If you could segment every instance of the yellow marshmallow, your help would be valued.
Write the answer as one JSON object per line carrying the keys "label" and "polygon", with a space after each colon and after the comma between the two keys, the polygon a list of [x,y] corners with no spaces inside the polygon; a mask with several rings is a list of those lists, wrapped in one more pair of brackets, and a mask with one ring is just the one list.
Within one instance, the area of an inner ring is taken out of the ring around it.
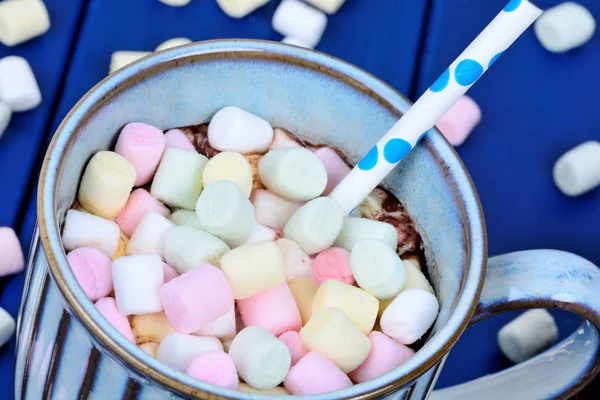
{"label": "yellow marshmallow", "polygon": [[78,195],[78,199],[80,203],[88,212],[106,219],[112,219],[116,217],[125,205],[128,199],[136,178],[136,172],[134,167],[123,157],[115,152],[107,151],[100,151],[94,155],[88,164],[84,172],[81,182]]}
{"label": "yellow marshmallow", "polygon": [[421,289],[429,292],[435,295],[435,293],[431,285],[423,273],[420,269],[416,261],[410,260],[403,260],[404,269],[405,273],[405,281],[402,290],[403,291],[407,289]]}
{"label": "yellow marshmallow", "polygon": [[301,316],[303,326],[309,320],[312,314],[312,308],[313,300],[318,288],[316,281],[312,278],[295,278],[288,282],[288,285],[299,309]]}
{"label": "yellow marshmallow", "polygon": [[113,261],[118,258],[125,255],[127,246],[129,242],[129,240],[126,235],[122,232],[121,231],[118,245],[117,250],[115,254],[112,259]]}
{"label": "yellow marshmallow", "polygon": [[131,325],[137,344],[143,344],[149,342],[159,343],[168,335],[175,332],[175,330],[168,320],[164,312],[159,312],[150,314],[134,315],[130,320]]}
{"label": "yellow marshmallow", "polygon": [[271,389],[262,390],[256,389],[245,383],[240,382],[238,388],[239,391],[243,392],[260,394],[261,395],[265,395],[284,396],[289,394],[285,388],[279,386]]}
{"label": "yellow marshmallow", "polygon": [[372,330],[378,313],[379,303],[378,299],[374,296],[361,289],[336,280],[327,280],[321,284],[314,297],[312,307],[312,314],[313,316],[323,309],[332,308],[337,308],[344,312],[349,319],[367,336]]}
{"label": "yellow marshmallow", "polygon": [[252,190],[252,170],[249,163],[245,157],[239,153],[235,152],[221,152],[208,161],[203,172],[203,186],[206,187],[211,183],[220,180],[229,180],[238,186],[248,198]]}
{"label": "yellow marshmallow", "polygon": [[154,358],[156,358],[159,345],[155,343],[149,342],[148,343],[144,343],[138,346],[138,348],[139,348]]}
{"label": "yellow marshmallow", "polygon": [[307,324],[301,329],[300,333],[303,344],[311,351],[317,351],[325,356],[339,367],[343,372],[348,373],[357,368],[367,357],[371,348],[371,343],[368,337],[359,330],[346,315],[346,314],[339,309],[335,308],[326,308],[314,314]]}

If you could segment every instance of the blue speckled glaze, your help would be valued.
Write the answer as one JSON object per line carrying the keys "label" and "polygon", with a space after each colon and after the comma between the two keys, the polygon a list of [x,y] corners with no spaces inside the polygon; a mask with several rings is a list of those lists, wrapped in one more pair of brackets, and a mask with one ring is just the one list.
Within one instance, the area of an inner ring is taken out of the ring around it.
{"label": "blue speckled glaze", "polygon": [[[24,295],[18,334],[16,398],[34,398],[60,396],[99,399],[126,398],[148,399],[214,396],[225,398],[261,398],[204,384],[166,367],[140,350],[113,329],[99,314],[78,285],[68,266],[60,239],[60,225],[75,196],[77,185],[85,164],[96,151],[112,147],[119,128],[131,121],[147,122],[163,129],[208,121],[217,110],[226,105],[234,105],[248,110],[311,141],[335,145],[356,163],[411,105],[405,98],[384,83],[351,65],[317,52],[272,42],[230,40],[198,43],[151,55],[105,79],[84,97],[66,118],[55,136],[45,160],[40,183],[38,202],[41,243],[36,241],[30,258],[29,287]],[[384,183],[404,203],[419,226],[425,241],[430,275],[441,305],[440,314],[424,347],[411,359],[395,370],[372,381],[327,396],[306,396],[312,398],[346,398],[355,397],[424,398],[430,390],[447,353],[468,324],[476,309],[484,278],[487,258],[485,228],[478,199],[467,172],[451,147],[434,128],[388,177]],[[558,267],[548,271],[548,283],[531,292],[532,298],[547,300],[557,280]],[[486,286],[483,310],[490,304],[512,304]],[[600,326],[598,304],[591,302],[578,310]],[[493,287],[502,286],[509,274],[493,280]],[[574,294],[566,287],[561,297]]]}

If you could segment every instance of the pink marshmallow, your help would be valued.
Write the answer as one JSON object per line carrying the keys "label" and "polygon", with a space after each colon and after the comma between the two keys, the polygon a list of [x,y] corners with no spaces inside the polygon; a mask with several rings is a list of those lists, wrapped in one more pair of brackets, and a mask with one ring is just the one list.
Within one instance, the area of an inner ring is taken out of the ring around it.
{"label": "pink marshmallow", "polygon": [[319,284],[330,279],[337,280],[352,285],[356,282],[352,273],[350,262],[350,252],[342,248],[331,247],[317,255],[313,262],[313,271]]}
{"label": "pink marshmallow", "polygon": [[251,197],[251,201],[254,207],[256,221],[261,224],[277,230],[282,231],[289,218],[304,204],[301,202],[297,202],[288,200],[270,191],[258,189],[253,191]]}
{"label": "pink marshmallow", "polygon": [[408,347],[395,341],[383,333],[378,331],[373,331],[368,336],[371,342],[371,349],[367,358],[360,366],[348,375],[354,382],[359,383],[365,382],[369,380],[374,379],[396,368],[413,356],[415,351]]}
{"label": "pink marshmallow", "polygon": [[291,357],[291,365],[293,366],[303,357],[308,353],[308,350],[303,343],[300,336],[299,332],[295,331],[288,331],[279,336],[278,339],[286,345],[290,351]]}
{"label": "pink marshmallow", "polygon": [[135,344],[135,337],[131,328],[128,318],[119,312],[115,299],[110,297],[106,297],[98,300],[95,304],[97,309],[110,324],[130,341]]}
{"label": "pink marshmallow", "polygon": [[233,359],[225,352],[218,350],[210,350],[200,354],[194,358],[186,369],[186,373],[192,377],[201,381],[225,388],[237,390],[239,383],[238,374]]}
{"label": "pink marshmallow", "polygon": [[19,240],[14,230],[8,227],[0,227],[0,277],[17,273],[23,270],[24,266],[24,257]]}
{"label": "pink marshmallow", "polygon": [[144,123],[134,122],[126,125],[121,131],[115,147],[115,152],[121,155],[132,164],[136,172],[135,186],[141,186],[151,181],[157,169],[163,153],[165,149],[165,137],[162,131],[155,127]]}
{"label": "pink marshmallow", "polygon": [[196,152],[196,150],[185,134],[181,130],[177,129],[171,129],[165,133],[166,148],[177,148],[188,151]]}
{"label": "pink marshmallow", "polygon": [[462,96],[441,118],[436,125],[439,130],[453,146],[461,146],[474,128],[481,120],[481,110],[475,101],[471,98],[467,96]]}
{"label": "pink marshmallow", "polygon": [[209,264],[203,264],[175,278],[162,286],[160,294],[164,310],[169,321],[177,332],[187,334],[197,331],[230,311],[234,305],[232,288],[227,279],[221,270]]}
{"label": "pink marshmallow", "polygon": [[179,273],[173,268],[167,264],[163,262],[164,283],[170,282],[170,281],[179,276]]}
{"label": "pink marshmallow", "polygon": [[95,301],[107,296],[113,291],[112,270],[112,262],[109,257],[97,249],[88,247],[82,247],[72,251],[66,256],[72,271],[78,282],[90,300]]}
{"label": "pink marshmallow", "polygon": [[316,351],[312,351],[301,359],[290,370],[284,381],[284,386],[292,395],[310,395],[327,393],[348,388],[352,386],[350,379],[331,361]]}
{"label": "pink marshmallow", "polygon": [[147,212],[154,211],[166,218],[170,217],[170,212],[168,208],[152,196],[147,190],[139,188],[135,190],[131,193],[125,206],[118,216],[115,219],[121,230],[129,238],[133,234],[140,222]]}
{"label": "pink marshmallow", "polygon": [[336,151],[328,147],[324,147],[315,151],[314,154],[322,161],[326,168],[328,180],[327,185],[322,195],[325,196],[329,194],[350,172],[351,168],[340,156]]}
{"label": "pink marshmallow", "polygon": [[251,297],[237,300],[237,303],[241,318],[245,326],[257,326],[262,327],[270,331],[273,335],[278,336],[288,331],[299,331],[302,326],[302,322],[299,310],[288,286],[285,282]]}

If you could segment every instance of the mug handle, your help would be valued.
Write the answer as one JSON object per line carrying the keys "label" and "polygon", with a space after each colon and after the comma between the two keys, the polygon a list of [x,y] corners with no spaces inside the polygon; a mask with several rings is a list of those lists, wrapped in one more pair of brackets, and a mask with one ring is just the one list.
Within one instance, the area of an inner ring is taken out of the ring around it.
{"label": "mug handle", "polygon": [[553,250],[532,250],[506,254],[489,259],[486,277],[478,307],[470,323],[474,324],[488,317],[505,312],[531,308],[559,308],[579,314],[586,320],[573,334],[559,344],[527,361],[503,371],[462,384],[435,391],[430,395],[429,400],[469,400],[473,399],[502,400],[568,398],[584,387],[600,370],[600,269],[586,259],[570,253]]}

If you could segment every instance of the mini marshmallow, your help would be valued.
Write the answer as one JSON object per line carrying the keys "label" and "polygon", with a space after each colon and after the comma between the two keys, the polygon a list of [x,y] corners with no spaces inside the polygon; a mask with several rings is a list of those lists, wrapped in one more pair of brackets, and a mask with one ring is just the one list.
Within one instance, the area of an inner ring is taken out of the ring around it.
{"label": "mini marshmallow", "polygon": [[[307,48],[312,48],[311,46],[302,39],[297,38],[292,36],[287,36],[282,39],[282,43],[284,43],[300,47]],[[290,146],[293,147],[297,147],[295,146]]]}
{"label": "mini marshmallow", "polygon": [[213,336],[218,338],[222,341],[232,340],[235,336],[237,332],[236,327],[236,311],[234,306],[227,313],[213,321],[205,325],[193,334],[203,336]]}
{"label": "mini marshmallow", "polygon": [[331,308],[337,308],[344,312],[353,323],[366,335],[372,331],[377,315],[379,304],[378,300],[372,295],[361,289],[345,283],[335,280],[327,280],[321,284],[314,297],[312,307],[312,316],[324,309]]}
{"label": "mini marshmallow", "polygon": [[545,350],[558,341],[558,329],[553,317],[549,312],[544,309],[533,309],[525,312],[507,324],[499,331],[497,336],[498,344],[503,354],[514,363],[520,363],[532,357]]}
{"label": "mini marshmallow", "polygon": [[223,351],[223,347],[221,343],[217,338],[188,335],[177,333],[172,333],[164,338],[159,346],[157,354],[157,359],[166,365],[180,372],[185,372],[193,359],[201,354],[205,352],[214,350]]}
{"label": "mini marshmallow", "polygon": [[291,365],[294,366],[301,358],[305,356],[308,352],[301,339],[299,332],[295,331],[288,331],[278,336],[278,339],[284,343],[288,348],[290,352],[291,356]]}
{"label": "mini marshmallow", "polygon": [[291,133],[286,130],[282,128],[274,128],[274,137],[269,150],[272,150],[277,148],[292,147],[302,147],[297,138],[294,137]]}
{"label": "mini marshmallow", "polygon": [[115,297],[120,312],[125,315],[144,314],[159,312],[164,309],[161,303],[160,290],[164,283],[164,279],[162,261],[158,255],[150,254],[125,256],[115,260],[112,264],[112,272]]}
{"label": "mini marshmallow", "polygon": [[184,6],[190,3],[191,0],[158,0],[162,3],[169,6],[175,7],[179,7]]}
{"label": "mini marshmallow", "polygon": [[171,129],[165,133],[165,148],[177,148],[188,151],[196,152],[196,150],[192,143],[188,140],[187,136],[179,129]]}
{"label": "mini marshmallow", "polygon": [[329,14],[335,14],[343,4],[344,4],[345,0],[306,0],[306,2],[310,4],[315,7],[316,7]]}
{"label": "mini marshmallow", "polygon": [[273,242],[264,241],[255,243],[243,245],[226,253],[221,259],[221,269],[225,274],[233,289],[233,295],[236,300],[248,298],[256,295],[261,292],[272,288],[280,284],[285,282],[285,270],[283,257],[277,245]]}
{"label": "mini marshmallow", "polygon": [[314,276],[319,284],[330,279],[337,280],[351,285],[355,283],[355,279],[351,268],[350,259],[350,254],[347,250],[340,248],[333,247],[323,251],[316,256],[313,263]]}
{"label": "mini marshmallow", "polygon": [[136,339],[136,343],[141,344],[151,342],[159,344],[167,336],[172,333],[175,333],[175,330],[169,321],[164,312],[159,312],[157,313],[139,315],[133,315],[130,320],[132,330]]}
{"label": "mini marshmallow", "polygon": [[15,332],[16,328],[16,322],[10,314],[0,307],[0,348],[9,341]]}
{"label": "mini marshmallow", "polygon": [[137,227],[130,240],[126,250],[126,255],[145,254],[154,254],[159,255],[164,261],[164,243],[166,232],[171,228],[175,226],[175,224],[161,215],[153,211],[146,213]]}
{"label": "mini marshmallow", "polygon": [[303,325],[305,325],[312,316],[312,308],[313,300],[318,288],[318,286],[314,278],[295,278],[288,282],[288,285],[297,305],[301,315]]}
{"label": "mini marshmallow", "polygon": [[144,51],[116,51],[111,55],[111,59],[109,69],[109,73],[113,74],[112,73],[138,60],[153,53]]}
{"label": "mini marshmallow", "polygon": [[191,39],[185,38],[174,38],[166,41],[160,44],[155,50],[156,51],[160,51],[180,46],[185,45],[192,43]]}
{"label": "mini marshmallow", "polygon": [[352,371],[362,364],[367,357],[370,351],[371,343],[368,338],[346,315],[342,310],[335,308],[327,308],[321,310],[313,315],[306,325],[301,329],[300,334],[304,345],[311,351],[317,351],[330,360],[345,373]]}
{"label": "mini marshmallow", "polygon": [[586,8],[579,4],[572,2],[566,2],[552,8],[545,10],[535,23],[534,30],[538,39],[544,48],[553,53],[560,53],[568,51],[583,45],[593,36],[596,27],[596,23],[592,14]]}
{"label": "mini marshmallow", "polygon": [[248,162],[252,173],[252,190],[266,189],[265,188],[260,179],[258,168],[260,161],[263,156],[258,154],[254,154],[252,155],[246,155],[244,156]]}
{"label": "mini marshmallow", "polygon": [[322,195],[327,195],[351,172],[351,168],[340,156],[335,150],[329,147],[324,147],[315,151],[314,153],[323,163],[327,172],[327,185]]}
{"label": "mini marshmallow", "polygon": [[150,342],[147,343],[144,343],[138,346],[138,348],[146,353],[152,357],[156,359],[157,355],[159,344]]}
{"label": "mini marshmallow", "polygon": [[254,388],[246,383],[240,382],[238,387],[238,391],[249,393],[253,393],[261,395],[281,396],[285,396],[290,395],[288,391],[282,387],[277,386],[271,389],[262,390]]}
{"label": "mini marshmallow", "polygon": [[272,22],[272,28],[284,36],[291,36],[302,39],[312,48],[316,46],[320,40],[324,32],[327,25],[327,18],[325,14],[320,11],[309,6],[303,2],[298,0],[283,0],[276,10]]}
{"label": "mini marshmallow", "polygon": [[9,106],[5,104],[0,102],[0,138],[1,138],[9,124],[11,119],[12,114],[12,110]]}
{"label": "mini marshmallow", "polygon": [[136,172],[134,167],[122,156],[117,153],[109,151],[100,151],[94,155],[88,164],[83,174],[80,185],[78,195],[78,200],[84,209],[95,215],[108,219],[112,219],[118,216],[123,209],[128,199],[136,178]]}
{"label": "mini marshmallow", "polygon": [[284,259],[286,278],[288,281],[296,278],[314,278],[313,265],[313,261],[308,254],[303,251],[297,243],[289,239],[281,238],[275,242],[281,251]]}
{"label": "mini marshmallow", "polygon": [[226,151],[218,154],[211,158],[204,168],[203,175],[203,185],[205,188],[212,183],[221,180],[227,180],[238,186],[248,198],[252,190],[252,171],[248,162],[244,156],[239,153]]}
{"label": "mini marshmallow", "polygon": [[[42,99],[39,87],[33,72],[29,64],[24,58],[16,56],[9,56],[0,59],[0,101],[6,105],[15,112],[27,111],[36,107],[40,104]],[[13,0],[9,1],[5,0],[0,5],[22,1],[26,4],[32,0]],[[0,21],[0,36],[4,27],[3,21]]]}
{"label": "mini marshmallow", "polygon": [[284,228],[286,223],[293,214],[302,207],[303,203],[288,200],[274,193],[267,190],[256,190],[252,193],[251,200],[255,210],[256,221],[262,224],[280,231]]}
{"label": "mini marshmallow", "polygon": [[468,96],[464,95],[455,103],[451,107],[440,119],[436,124],[437,127],[440,131],[453,146],[458,146],[462,145],[474,128],[480,123],[482,115],[480,108],[474,100]]}
{"label": "mini marshmallow", "polygon": [[38,0],[5,0],[0,3],[0,42],[6,46],[14,46],[41,35],[47,32],[50,27],[50,21],[47,9],[42,1]]}
{"label": "mini marshmallow", "polygon": [[120,236],[120,231],[118,225],[114,222],[94,215],[79,211],[73,210],[68,210],[65,217],[62,235],[62,240],[65,250],[69,251],[81,247],[93,247],[98,249],[111,258],[115,254],[119,244]]}
{"label": "mini marshmallow", "polygon": [[351,271],[356,281],[360,287],[380,300],[388,299],[396,296],[403,288],[405,281],[405,275],[404,266],[400,258],[387,244],[380,240],[376,239],[367,239],[358,242],[353,248],[350,258]]}
{"label": "mini marshmallow", "polygon": [[344,389],[352,386],[352,383],[346,374],[331,361],[316,351],[312,351],[305,356],[294,366],[290,370],[284,381],[285,388],[293,395],[305,395],[322,394]]}
{"label": "mini marshmallow", "polygon": [[439,305],[436,297],[432,294],[424,290],[416,289],[407,289],[399,294],[384,311],[380,321],[382,331],[393,339],[402,344],[410,345],[420,339],[429,329],[433,324],[437,317],[439,310]]}
{"label": "mini marshmallow", "polygon": [[287,331],[299,331],[302,326],[302,321],[300,313],[288,285],[284,282],[279,285],[259,293],[249,298],[241,299],[237,301],[238,308],[243,322],[245,326],[260,326],[270,331],[273,335],[278,336]]}
{"label": "mini marshmallow", "polygon": [[67,256],[68,263],[79,284],[87,296],[92,301],[96,301],[101,298],[106,297],[113,291],[112,272],[112,261],[108,256],[97,249],[89,247],[80,247],[70,252]]}
{"label": "mini marshmallow", "polygon": [[111,258],[112,262],[113,261],[118,258],[123,256],[126,255],[126,249],[129,243],[129,240],[127,236],[122,232],[120,234],[119,241],[117,249],[115,253]]}
{"label": "mini marshmallow", "polygon": [[214,115],[209,124],[208,131],[208,136],[209,144],[214,148],[221,151],[232,151],[242,153],[251,153],[255,152],[262,153],[268,149],[273,139],[273,130],[270,124],[265,120],[238,107],[228,106],[220,110]]}
{"label": "mini marshmallow", "polygon": [[374,379],[396,368],[402,364],[415,354],[415,351],[404,345],[396,342],[381,332],[373,331],[368,336],[371,343],[371,350],[366,360],[355,370],[348,375],[354,382],[359,383],[365,382],[369,380]]}
{"label": "mini marshmallow", "polygon": [[570,150],[558,159],[554,166],[553,173],[554,181],[557,187],[567,196],[577,196],[585,193],[600,185],[600,142],[594,141],[588,141]]}
{"label": "mini marshmallow", "polygon": [[208,161],[206,157],[197,153],[187,151],[175,148],[167,148],[164,153],[161,161],[154,177],[151,188],[151,194],[159,200],[171,206],[193,210],[202,190],[202,177],[203,171]]}
{"label": "mini marshmallow", "polygon": [[273,150],[266,154],[261,160],[259,164],[259,172],[262,183],[270,190],[278,194],[283,197],[293,201],[306,201],[317,197],[322,194],[327,184],[327,172],[323,163],[313,152],[304,148],[287,147]]}
{"label": "mini marshmallow", "polygon": [[398,234],[396,228],[392,225],[388,223],[365,218],[351,217],[345,217],[339,236],[335,240],[334,245],[345,249],[351,251],[356,243],[362,240],[369,239],[378,239],[386,243],[395,252],[398,244]]}
{"label": "mini marshmallow", "polygon": [[0,227],[0,254],[2,255],[0,258],[0,277],[1,277],[17,273],[23,270],[25,261],[22,249],[18,238],[14,230],[8,227]]}
{"label": "mini marshmallow", "polygon": [[321,197],[310,201],[293,214],[285,226],[283,232],[284,237],[295,241],[301,248],[304,251],[311,255],[316,254],[330,247],[334,242],[341,230],[344,220],[344,215],[343,211],[337,202],[327,197]]}
{"label": "mini marshmallow", "polygon": [[277,235],[275,231],[259,223],[255,223],[250,235],[246,241],[245,244],[255,243],[261,241],[274,241]]}
{"label": "mini marshmallow", "polygon": [[201,230],[193,228],[189,226],[182,225],[169,229],[165,235],[164,247],[165,259],[168,264],[181,274],[191,270],[202,264],[208,263],[216,266],[220,266],[221,257],[230,250],[226,243],[219,239]]}
{"label": "mini marshmallow", "polygon": [[200,223],[197,213],[193,211],[181,209],[182,210],[178,210],[171,215],[170,220],[177,225],[184,225],[192,227],[198,229],[202,230],[202,226]]}
{"label": "mini marshmallow", "polygon": [[134,122],[126,124],[120,133],[115,148],[115,152],[121,155],[134,166],[136,173],[135,186],[142,186],[151,181],[157,169],[163,153],[165,149],[165,137],[162,131],[154,126],[138,122]]}
{"label": "mini marshmallow", "polygon": [[229,16],[233,18],[241,18],[249,14],[255,10],[267,4],[271,0],[217,0],[217,3],[225,13]]}
{"label": "mini marshmallow", "polygon": [[101,299],[100,299],[95,303],[95,307],[106,320],[120,333],[130,341],[135,344],[135,338],[128,320],[118,309],[116,301],[111,297],[106,297]]}
{"label": "mini marshmallow", "polygon": [[265,329],[257,326],[250,326],[243,329],[234,339],[229,350],[229,354],[234,361],[240,377],[251,386],[258,389],[271,389],[282,383],[288,372],[291,364],[291,355],[286,345]]}
{"label": "mini marshmallow", "polygon": [[252,204],[243,192],[233,182],[226,180],[220,180],[210,184],[204,188],[196,204],[196,211],[201,225],[206,231],[222,240],[232,247],[237,247],[245,243],[250,236],[255,225],[255,213]]}
{"label": "mini marshmallow", "polygon": [[230,389],[237,389],[239,384],[239,380],[234,362],[228,354],[222,351],[216,350],[211,350],[202,353],[191,360],[185,372],[188,375],[203,382]]}
{"label": "mini marshmallow", "polygon": [[160,291],[160,296],[167,318],[177,332],[188,334],[195,332],[221,317],[230,311],[234,305],[232,288],[223,272],[216,267],[209,264],[204,264],[187,272],[165,284]]}
{"label": "mini marshmallow", "polygon": [[164,283],[166,283],[170,281],[179,276],[179,273],[173,268],[167,264],[163,262],[163,269]]}
{"label": "mini marshmallow", "polygon": [[431,285],[423,273],[420,269],[416,261],[412,260],[403,260],[403,263],[405,275],[405,280],[403,285],[402,290],[413,289],[417,289],[426,290],[432,294],[436,294],[435,293]]}
{"label": "mini marshmallow", "polygon": [[170,217],[170,213],[169,209],[153,197],[147,190],[139,188],[135,190],[131,193],[125,206],[120,213],[115,219],[121,230],[127,237],[131,237],[145,214],[151,211],[156,212],[166,218]]}

